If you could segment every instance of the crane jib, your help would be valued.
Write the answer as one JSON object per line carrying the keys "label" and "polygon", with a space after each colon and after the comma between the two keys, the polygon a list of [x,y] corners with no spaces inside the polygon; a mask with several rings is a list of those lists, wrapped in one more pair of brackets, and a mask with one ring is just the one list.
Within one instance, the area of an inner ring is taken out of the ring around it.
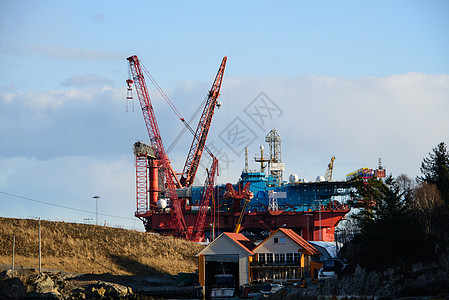
{"label": "crane jib", "polygon": [[203,111],[198,123],[188,155],[186,160],[180,181],[183,186],[188,187],[192,185],[194,180],[205,145],[207,137],[210,127],[220,89],[227,60],[226,55],[223,59],[214,81],[208,95]]}

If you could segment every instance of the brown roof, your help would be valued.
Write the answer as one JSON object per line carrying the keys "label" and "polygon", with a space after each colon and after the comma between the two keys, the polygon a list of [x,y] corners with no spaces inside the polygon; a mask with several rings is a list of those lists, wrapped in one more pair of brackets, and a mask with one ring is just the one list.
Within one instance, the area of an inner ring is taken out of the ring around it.
{"label": "brown roof", "polygon": [[241,247],[245,250],[252,255],[254,255],[254,253],[252,251],[256,246],[247,238],[242,234],[240,233],[236,233],[224,232],[223,234],[225,235],[232,240]]}
{"label": "brown roof", "polygon": [[321,254],[318,250],[309,243],[295,232],[293,230],[284,228],[280,228],[275,232],[280,231],[282,232],[294,241],[299,245],[305,249],[311,255],[317,254]]}

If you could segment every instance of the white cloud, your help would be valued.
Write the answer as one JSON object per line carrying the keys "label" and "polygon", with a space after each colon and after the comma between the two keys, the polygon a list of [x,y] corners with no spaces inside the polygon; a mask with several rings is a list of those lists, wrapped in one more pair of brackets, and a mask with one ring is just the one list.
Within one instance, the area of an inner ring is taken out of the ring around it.
{"label": "white cloud", "polygon": [[[449,118],[445,115],[449,109],[449,76],[445,74],[439,75],[432,75],[416,73],[409,73],[387,77],[344,78],[321,76],[305,76],[297,78],[289,78],[231,79],[229,83],[232,100],[226,101],[227,95],[222,91],[222,100],[225,111],[227,104],[231,106],[225,120],[216,115],[213,127],[224,128],[238,115],[257,132],[258,137],[257,142],[250,146],[250,158],[258,151],[258,145],[263,143],[265,136],[272,127],[276,127],[283,140],[283,157],[288,172],[297,172],[311,180],[323,173],[332,155],[337,155],[336,172],[337,178],[343,179],[346,173],[363,166],[376,167],[378,157],[382,157],[387,168],[395,175],[404,172],[413,177],[417,175],[421,159],[440,141],[449,141]],[[264,131],[257,131],[257,126],[241,111],[263,90],[282,110],[283,116],[270,120]],[[243,157],[234,157],[237,163],[234,167],[240,170],[243,165]]]}
{"label": "white cloud", "polygon": [[[416,72],[386,77],[345,78],[321,76],[254,78],[225,78],[220,97],[222,108],[215,113],[208,139],[208,146],[219,157],[221,166],[219,183],[236,182],[244,165],[244,156],[235,154],[233,147],[226,144],[224,130],[238,117],[254,133],[255,139],[249,146],[250,169],[260,168],[253,160],[270,129],[275,127],[282,138],[282,158],[286,166],[285,179],[292,172],[310,180],[324,173],[331,156],[336,155],[334,179],[344,179],[346,174],[361,167],[376,167],[378,157],[382,157],[383,164],[394,176],[405,173],[413,177],[418,175],[420,162],[440,141],[449,142],[449,101],[449,74],[431,75]],[[95,194],[102,196],[100,204],[114,214],[132,215],[135,209],[135,189],[132,153],[132,145],[136,140],[149,141],[136,93],[134,94],[135,112],[126,112],[126,88],[104,88],[94,88],[6,93],[0,99],[0,136],[4,142],[0,143],[0,170],[0,187],[11,193],[41,200],[61,201],[69,206],[93,207],[91,197]],[[186,118],[190,116],[206,94],[210,84],[186,81],[171,89],[167,94]],[[156,92],[150,87],[151,96],[165,147],[169,146],[183,126]],[[254,100],[262,91],[281,109],[282,115],[274,114],[272,118],[266,118],[262,129],[244,112],[258,104]],[[169,155],[175,169],[181,172],[192,138],[191,134],[187,133]],[[205,153],[196,183],[202,184],[206,168],[210,164]],[[15,207],[10,202],[1,212],[13,214]],[[15,215],[31,213],[20,210]],[[191,126],[196,127],[197,119]]]}
{"label": "white cloud", "polygon": [[48,110],[46,109],[55,110],[62,107],[63,103],[76,100],[82,101],[91,100],[97,92],[93,89],[89,90],[71,89],[73,90],[58,90],[40,91],[36,91],[9,93],[3,95],[3,101],[7,103],[13,103],[17,107],[27,108],[31,110],[37,111]]}
{"label": "white cloud", "polygon": [[[86,155],[94,153],[104,153],[103,147],[109,152],[118,153],[124,149],[128,150],[132,142],[143,137],[140,132],[146,133],[144,127],[134,129],[137,124],[142,125],[141,115],[125,112],[125,106],[126,88],[116,89],[105,87],[100,89],[95,88],[60,90],[20,92],[4,95],[0,99],[0,134],[7,143],[0,143],[0,153],[8,157],[15,156],[33,156],[39,158],[50,158],[65,155]],[[135,133],[134,137],[131,133]]]}

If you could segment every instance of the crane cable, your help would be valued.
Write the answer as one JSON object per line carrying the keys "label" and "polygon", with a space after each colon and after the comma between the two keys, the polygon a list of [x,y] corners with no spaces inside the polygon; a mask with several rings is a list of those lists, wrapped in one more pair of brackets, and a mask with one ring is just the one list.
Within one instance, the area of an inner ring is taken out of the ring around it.
{"label": "crane cable", "polygon": [[49,202],[44,201],[26,197],[15,194],[7,193],[9,192],[0,191],[0,194],[25,200],[38,203],[56,207],[84,213],[95,214],[97,214],[103,216],[118,218],[128,220],[136,220],[133,218],[129,218],[127,217],[108,214],[102,213],[97,213],[93,211],[66,206]]}
{"label": "crane cable", "polygon": [[150,80],[159,92],[164,99],[169,105],[170,107],[181,121],[184,121],[184,118],[167,96],[150,73],[142,63],[140,61],[140,64],[142,67],[144,71]]}
{"label": "crane cable", "polygon": [[[166,151],[168,153],[172,152],[171,151],[176,145],[184,134],[187,128],[188,127],[183,127],[179,133],[170,145]],[[201,110],[201,109],[204,105],[207,99],[207,95],[202,102],[200,104],[196,110],[192,115],[188,121],[187,120],[188,124],[192,123],[192,122],[197,116]]]}

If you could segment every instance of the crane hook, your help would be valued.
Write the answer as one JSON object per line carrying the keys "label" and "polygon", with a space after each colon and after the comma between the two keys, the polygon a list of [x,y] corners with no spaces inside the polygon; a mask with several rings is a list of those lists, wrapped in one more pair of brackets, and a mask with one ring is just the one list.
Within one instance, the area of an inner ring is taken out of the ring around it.
{"label": "crane hook", "polygon": [[134,105],[132,93],[132,84],[135,82],[131,79],[127,79],[126,82],[128,86],[127,92],[126,103],[126,112],[128,112],[128,101],[132,101],[132,110],[134,113]]}

